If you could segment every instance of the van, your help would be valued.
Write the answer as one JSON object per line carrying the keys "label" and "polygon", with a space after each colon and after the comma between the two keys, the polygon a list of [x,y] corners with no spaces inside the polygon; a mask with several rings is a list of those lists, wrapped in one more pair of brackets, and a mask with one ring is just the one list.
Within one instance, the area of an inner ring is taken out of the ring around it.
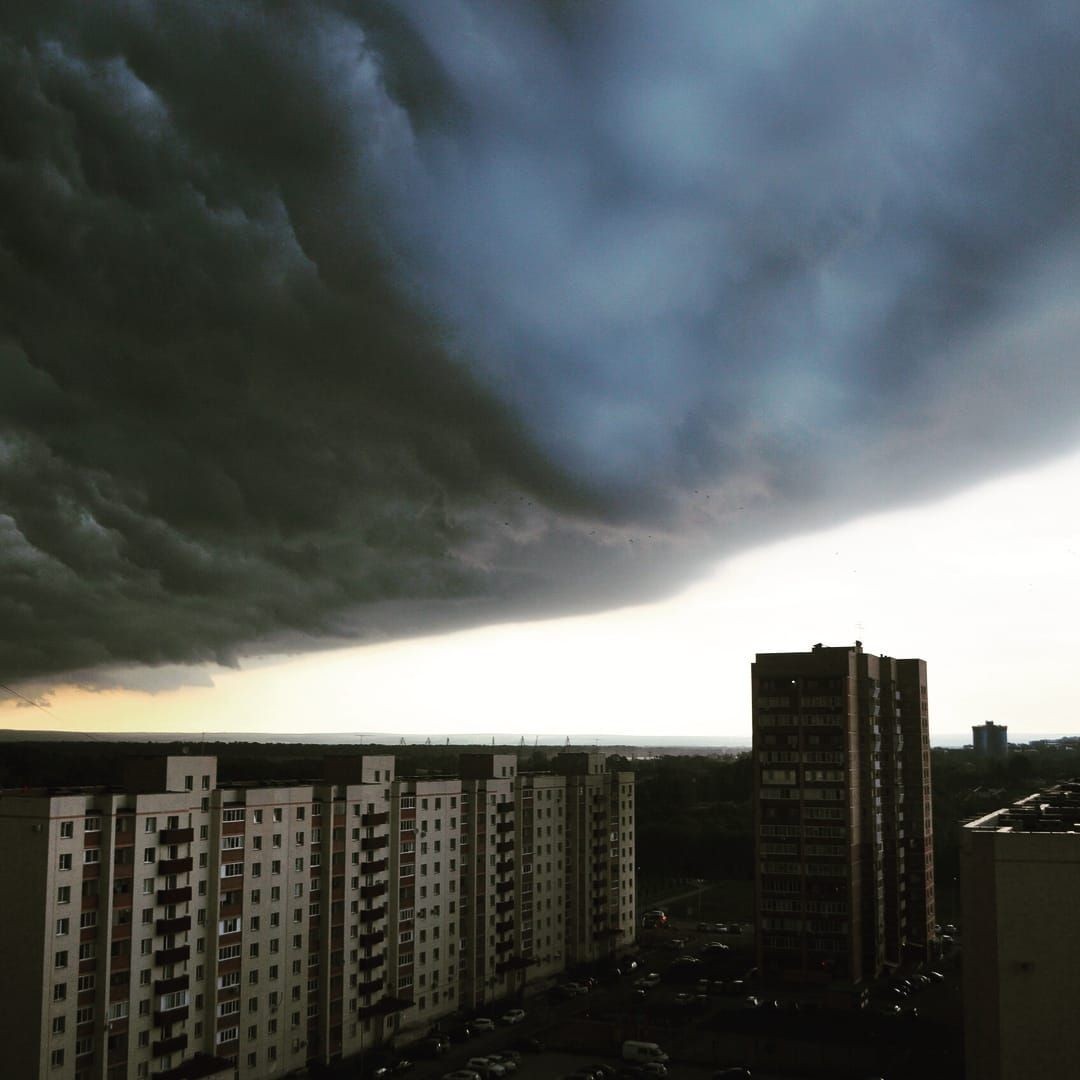
{"label": "van", "polygon": [[623,1060],[634,1062],[656,1062],[663,1063],[668,1061],[668,1056],[656,1043],[634,1040],[625,1040],[622,1047],[622,1056]]}

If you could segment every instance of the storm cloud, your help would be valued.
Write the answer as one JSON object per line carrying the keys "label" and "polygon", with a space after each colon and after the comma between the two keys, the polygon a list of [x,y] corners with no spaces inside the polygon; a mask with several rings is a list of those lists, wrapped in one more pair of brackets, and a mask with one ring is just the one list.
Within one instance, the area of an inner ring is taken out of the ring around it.
{"label": "storm cloud", "polygon": [[1080,397],[1075,296],[1080,285],[1080,19],[1067,4],[907,4],[358,2],[93,4],[42,1],[0,19],[0,680],[43,679],[119,664],[226,663],[250,650],[347,640],[639,600],[687,579],[711,558],[762,539],[959,486],[1074,443]]}

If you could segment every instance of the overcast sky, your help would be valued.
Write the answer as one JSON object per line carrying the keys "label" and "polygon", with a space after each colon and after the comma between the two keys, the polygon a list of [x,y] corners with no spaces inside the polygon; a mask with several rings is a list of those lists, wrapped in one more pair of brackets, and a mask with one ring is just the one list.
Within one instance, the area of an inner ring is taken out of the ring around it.
{"label": "overcast sky", "polygon": [[[754,652],[863,638],[873,651],[926,656],[952,731],[1031,702],[1070,662],[1067,612],[1076,598],[1069,499],[1078,484],[1080,242],[1080,18],[1073,5],[944,3],[476,2],[129,3],[41,0],[0,21],[0,682],[52,704],[55,716],[0,705],[10,726],[195,727],[303,726],[467,730],[600,732],[621,730],[745,728],[746,667]],[[1065,691],[1011,726],[1041,731],[1073,727]],[[281,702],[320,703],[302,721]]]}

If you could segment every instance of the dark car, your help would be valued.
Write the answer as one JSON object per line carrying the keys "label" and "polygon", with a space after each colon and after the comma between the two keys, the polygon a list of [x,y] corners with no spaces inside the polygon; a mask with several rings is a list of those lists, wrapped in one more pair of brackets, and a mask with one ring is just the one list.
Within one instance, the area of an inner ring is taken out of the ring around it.
{"label": "dark car", "polygon": [[517,1040],[512,1045],[517,1050],[529,1053],[539,1053],[545,1051],[545,1045],[541,1040],[534,1037],[526,1037]]}

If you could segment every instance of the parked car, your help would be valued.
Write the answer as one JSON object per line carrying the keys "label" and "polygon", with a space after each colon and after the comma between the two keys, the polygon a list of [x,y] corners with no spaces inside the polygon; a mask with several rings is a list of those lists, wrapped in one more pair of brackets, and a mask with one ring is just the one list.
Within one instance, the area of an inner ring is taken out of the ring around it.
{"label": "parked car", "polygon": [[526,1015],[525,1011],[519,1008],[514,1008],[506,1012],[501,1018],[502,1022],[510,1025],[519,1023],[524,1020]]}
{"label": "parked car", "polygon": [[441,1036],[428,1036],[417,1043],[414,1052],[420,1056],[427,1057],[439,1057],[449,1049],[449,1040]]}
{"label": "parked car", "polygon": [[465,1067],[479,1073],[484,1079],[492,1077],[499,1078],[506,1076],[508,1071],[500,1062],[489,1057],[477,1056],[469,1059],[465,1062]]}
{"label": "parked car", "polygon": [[480,1032],[491,1031],[495,1029],[495,1022],[490,1018],[480,1017],[474,1019],[469,1022],[471,1029],[475,1032]]}
{"label": "parked car", "polygon": [[740,1066],[732,1066],[715,1071],[712,1076],[712,1080],[752,1080],[751,1073],[748,1068]]}
{"label": "parked car", "polygon": [[480,1074],[473,1070],[465,1068],[466,1069],[458,1069],[443,1075],[442,1080],[483,1080]]}

